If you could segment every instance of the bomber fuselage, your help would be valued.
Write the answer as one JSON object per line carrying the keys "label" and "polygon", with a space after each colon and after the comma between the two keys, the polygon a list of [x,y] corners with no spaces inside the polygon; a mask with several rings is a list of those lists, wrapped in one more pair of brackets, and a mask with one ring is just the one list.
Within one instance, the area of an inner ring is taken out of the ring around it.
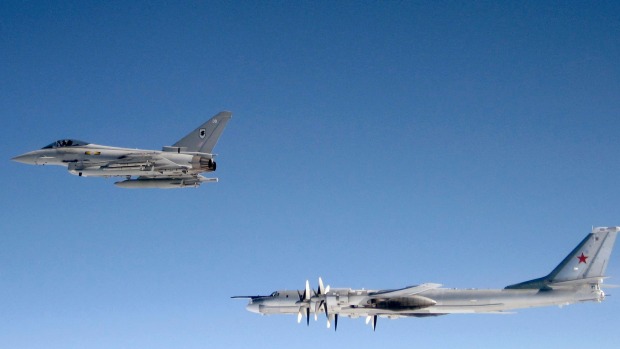
{"label": "bomber fuselage", "polygon": [[[559,306],[588,301],[600,301],[604,300],[604,294],[597,284],[567,287],[545,290],[523,289],[455,289],[440,288],[426,291],[417,295],[421,300],[415,303],[415,296],[382,300],[368,295],[378,291],[368,290],[333,289],[323,296],[328,308],[328,312],[351,317],[368,316],[378,314],[394,317],[436,315],[456,313],[478,313],[499,312],[525,308],[555,305]],[[250,311],[266,315],[273,314],[297,314],[304,303],[298,299],[298,291],[277,291],[268,296],[252,299],[246,308]],[[309,311],[315,312],[315,304],[321,300],[317,297],[313,297],[310,301]],[[432,303],[423,301],[425,299],[432,300]]]}

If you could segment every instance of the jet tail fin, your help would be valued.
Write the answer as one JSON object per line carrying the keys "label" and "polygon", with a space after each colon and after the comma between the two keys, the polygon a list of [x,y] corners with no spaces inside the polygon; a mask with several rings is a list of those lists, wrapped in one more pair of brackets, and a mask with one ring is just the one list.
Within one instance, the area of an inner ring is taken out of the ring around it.
{"label": "jet tail fin", "polygon": [[232,113],[227,111],[222,111],[201,125],[193,131],[177,142],[172,146],[183,150],[181,151],[189,152],[212,153],[213,149],[217,143],[227,123],[232,118]]}
{"label": "jet tail fin", "polygon": [[594,283],[599,283],[605,278],[604,274],[620,227],[597,227],[578,244],[551,273],[544,277],[512,285],[506,287],[506,289],[538,289],[547,288],[552,286],[575,285]]}

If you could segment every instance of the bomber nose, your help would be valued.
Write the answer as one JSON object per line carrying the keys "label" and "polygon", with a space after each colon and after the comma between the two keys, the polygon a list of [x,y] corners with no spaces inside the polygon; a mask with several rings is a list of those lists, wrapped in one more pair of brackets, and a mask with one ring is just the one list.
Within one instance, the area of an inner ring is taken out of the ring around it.
{"label": "bomber nose", "polygon": [[255,303],[250,303],[246,306],[246,310],[248,310],[250,312],[256,313],[260,313],[260,309],[259,311],[260,305]]}

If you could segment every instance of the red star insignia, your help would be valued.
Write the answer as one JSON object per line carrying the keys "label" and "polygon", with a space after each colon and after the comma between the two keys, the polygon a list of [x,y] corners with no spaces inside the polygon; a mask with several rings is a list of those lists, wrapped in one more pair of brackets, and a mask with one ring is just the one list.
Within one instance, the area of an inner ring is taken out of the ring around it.
{"label": "red star insignia", "polygon": [[579,263],[578,264],[582,263],[586,264],[587,260],[588,257],[589,259],[589,257],[584,255],[583,252],[582,252],[580,256],[576,257],[579,259]]}

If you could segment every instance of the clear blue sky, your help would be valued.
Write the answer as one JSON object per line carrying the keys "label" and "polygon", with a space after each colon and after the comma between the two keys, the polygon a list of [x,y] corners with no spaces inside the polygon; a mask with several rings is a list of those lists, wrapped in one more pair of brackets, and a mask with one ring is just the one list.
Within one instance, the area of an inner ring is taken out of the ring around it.
{"label": "clear blue sky", "polygon": [[[592,225],[620,225],[619,194],[620,64],[620,5],[617,1],[581,2],[291,2],[177,2],[4,1],[0,3],[0,124],[4,133],[0,165],[0,348],[307,348],[344,346],[361,348],[460,347],[612,347],[620,343],[620,292],[610,288],[607,302],[519,311],[516,315],[456,315],[427,319],[380,320],[376,334],[361,320],[341,319],[337,333],[325,329],[324,318],[307,328],[292,317],[262,317],[245,311],[245,302],[228,298],[234,295],[268,294],[276,289],[302,288],[306,278],[315,286],[319,276],[334,287],[392,288],[433,281],[449,287],[499,288],[546,274],[588,233]],[[234,115],[217,147],[219,183],[194,190],[124,190],[113,186],[114,179],[77,178],[59,167],[30,167],[8,159],[61,138],[75,138],[101,144],[154,149],[171,144],[220,110],[231,110]],[[620,253],[616,250],[609,265],[610,283],[620,283]]]}

